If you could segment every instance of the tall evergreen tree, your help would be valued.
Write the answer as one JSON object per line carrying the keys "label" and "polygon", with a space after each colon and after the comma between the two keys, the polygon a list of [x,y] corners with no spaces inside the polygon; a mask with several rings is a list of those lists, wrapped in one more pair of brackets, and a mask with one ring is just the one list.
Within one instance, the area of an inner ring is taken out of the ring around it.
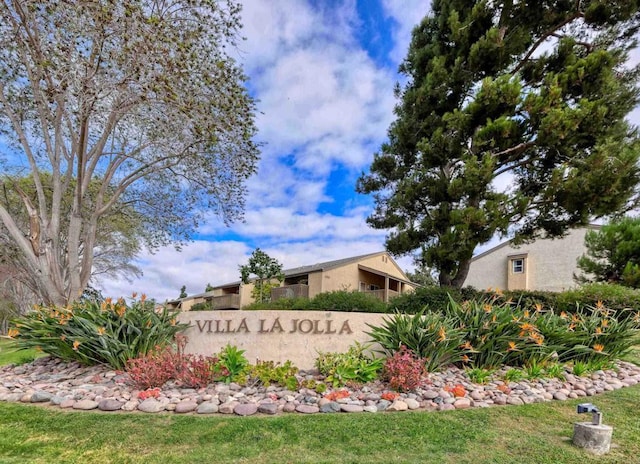
{"label": "tall evergreen tree", "polygon": [[375,209],[368,221],[373,227],[392,230],[387,238],[387,250],[397,255],[419,252],[418,263],[438,270],[440,285],[462,286],[475,248],[497,234],[513,233],[518,241],[544,236],[561,236],[571,227],[627,207],[640,177],[637,166],[640,145],[637,133],[624,119],[638,102],[638,69],[626,69],[627,52],[637,45],[634,38],[640,24],[639,2],[627,0],[569,0],[503,1],[433,0],[431,13],[415,28],[408,54],[399,71],[408,78],[406,85],[397,87],[396,119],[389,128],[389,140],[375,156],[368,174],[361,175],[357,188],[360,193],[374,193]]}
{"label": "tall evergreen tree", "polygon": [[611,282],[634,288],[640,288],[640,217],[623,217],[603,226],[598,230],[589,231],[585,236],[585,245],[587,252],[578,259],[577,265],[585,274],[575,277],[579,283],[592,282]]}

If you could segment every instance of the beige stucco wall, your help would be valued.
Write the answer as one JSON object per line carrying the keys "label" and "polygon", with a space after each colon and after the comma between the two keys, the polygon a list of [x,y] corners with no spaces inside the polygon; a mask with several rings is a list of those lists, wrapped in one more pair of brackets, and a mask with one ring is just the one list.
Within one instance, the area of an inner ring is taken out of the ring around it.
{"label": "beige stucco wall", "polygon": [[516,248],[510,245],[500,246],[472,261],[469,273],[464,285],[474,287],[478,289],[495,288],[504,289],[508,288],[508,261],[510,256],[527,254],[527,284],[529,290],[560,291],[577,286],[572,275],[578,272],[576,263],[578,258],[585,253],[584,237],[589,228],[574,229],[565,238],[539,240]]}
{"label": "beige stucco wall", "polygon": [[359,291],[359,282],[363,281],[370,284],[375,284],[384,289],[385,287],[385,280],[384,276],[372,276],[361,270],[359,266],[364,266],[400,279],[406,279],[402,272],[386,254],[382,254],[363,259],[358,262],[351,263],[343,266],[325,271],[323,282],[323,292],[337,291],[341,290],[354,291]]}
{"label": "beige stucco wall", "polygon": [[191,324],[185,333],[188,339],[186,352],[211,356],[230,344],[246,351],[245,355],[252,364],[259,360],[269,360],[282,363],[290,359],[296,367],[303,369],[312,369],[318,352],[344,352],[356,341],[363,343],[371,340],[365,332],[370,331],[367,323],[377,325],[382,323],[383,314],[309,311],[202,311],[181,313],[178,317],[179,321]]}
{"label": "beige stucco wall", "polygon": [[319,271],[315,272],[309,274],[308,279],[309,290],[308,297],[311,298],[315,297],[318,294],[323,292],[323,273]]}

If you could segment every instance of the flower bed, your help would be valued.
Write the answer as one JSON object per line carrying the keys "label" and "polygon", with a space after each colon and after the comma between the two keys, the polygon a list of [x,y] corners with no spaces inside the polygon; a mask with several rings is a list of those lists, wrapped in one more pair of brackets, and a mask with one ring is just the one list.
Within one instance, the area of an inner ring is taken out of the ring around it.
{"label": "flower bed", "polygon": [[[128,375],[101,365],[88,367],[45,356],[31,363],[19,366],[8,365],[0,368],[0,401],[47,404],[67,409],[82,410],[162,412],[204,414],[232,414],[239,415],[296,413],[371,412],[418,410],[427,411],[439,411],[503,405],[516,405],[591,396],[638,384],[640,380],[640,366],[620,361],[613,369],[593,372],[581,377],[566,370],[563,379],[556,378],[510,381],[504,380],[510,370],[503,368],[494,372],[484,385],[473,383],[464,370],[452,367],[427,375],[425,384],[411,392],[399,393],[390,391],[387,383],[380,381],[371,382],[356,388],[330,388],[322,394],[311,388],[290,390],[282,386],[264,386],[256,382],[249,382],[244,386],[234,383],[216,382],[201,388],[183,388],[170,381],[161,388],[143,390],[134,388]],[[295,374],[300,383],[324,380],[317,372],[308,371]]]}

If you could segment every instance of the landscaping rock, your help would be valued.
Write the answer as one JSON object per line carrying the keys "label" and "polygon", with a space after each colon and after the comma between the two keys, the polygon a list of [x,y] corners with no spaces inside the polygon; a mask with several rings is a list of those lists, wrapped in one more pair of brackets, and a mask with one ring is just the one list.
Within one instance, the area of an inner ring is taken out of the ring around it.
{"label": "landscaping rock", "polygon": [[258,412],[264,414],[274,415],[277,414],[278,410],[278,405],[275,403],[262,403],[258,405]]}
{"label": "landscaping rock", "polygon": [[340,408],[342,412],[350,413],[363,412],[363,406],[352,404],[342,404]]}
{"label": "landscaping rock", "polygon": [[412,398],[405,398],[404,401],[407,405],[409,410],[415,410],[420,408],[420,404],[416,399]]}
{"label": "landscaping rock", "polygon": [[223,414],[233,414],[235,409],[235,408],[239,403],[235,401],[231,401],[224,403],[219,406],[219,412]]}
{"label": "landscaping rock", "polygon": [[174,407],[174,411],[179,414],[192,412],[198,408],[198,404],[196,401],[192,401],[186,400],[188,401],[184,401],[177,403]]}
{"label": "landscaping rock", "polygon": [[113,399],[107,399],[100,401],[98,404],[98,409],[102,410],[103,411],[114,411],[121,410],[123,405],[123,403],[117,400]]}
{"label": "landscaping rock", "polygon": [[75,401],[73,405],[73,409],[84,410],[92,410],[97,408],[98,407],[98,403],[92,400],[78,400],[80,401]]}
{"label": "landscaping rock", "polygon": [[165,410],[165,404],[159,401],[154,398],[147,398],[138,405],[138,410],[148,413],[157,413]]}
{"label": "landscaping rock", "polygon": [[234,408],[234,412],[236,415],[243,416],[248,416],[256,414],[258,410],[258,405],[253,403],[247,403],[245,404],[239,404]]}
{"label": "landscaping rock", "polygon": [[33,403],[38,403],[49,402],[53,396],[51,393],[45,391],[37,390],[39,391],[35,391],[31,397],[30,401]]}
{"label": "landscaping rock", "polygon": [[300,413],[307,414],[312,414],[317,413],[320,411],[318,407],[313,405],[301,404],[295,407],[295,411]]}
{"label": "landscaping rock", "polygon": [[408,406],[406,402],[401,400],[395,400],[387,409],[387,411],[404,411],[408,410]]}
{"label": "landscaping rock", "polygon": [[[209,401],[205,401],[196,406],[195,410],[197,414],[211,414],[219,412],[219,406],[215,402]],[[178,412],[178,404],[176,407],[176,412]],[[190,403],[192,402],[187,402]],[[188,411],[183,411],[186,412]]]}

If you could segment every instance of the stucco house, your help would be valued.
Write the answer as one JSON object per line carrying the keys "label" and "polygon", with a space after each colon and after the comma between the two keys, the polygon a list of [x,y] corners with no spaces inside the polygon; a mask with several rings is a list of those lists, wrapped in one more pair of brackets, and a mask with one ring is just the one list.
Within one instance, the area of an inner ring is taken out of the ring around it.
{"label": "stucco house", "polygon": [[574,279],[574,274],[579,274],[577,263],[578,258],[586,253],[584,239],[587,231],[600,228],[596,225],[591,225],[587,227],[571,230],[565,237],[554,239],[540,239],[533,242],[515,247],[511,241],[504,242],[474,257],[471,263],[469,273],[463,286],[471,286],[479,289],[496,288],[510,290],[534,290],[559,292],[576,286]]}
{"label": "stucco house", "polygon": [[[369,254],[289,269],[283,271],[285,278],[280,287],[271,290],[271,300],[288,297],[314,298],[319,293],[343,290],[369,293],[386,302],[393,297],[413,290],[417,285],[410,282],[404,272],[386,251]],[[208,303],[214,310],[239,309],[254,302],[252,295],[253,283],[244,284],[240,281],[214,287],[212,291],[167,302],[168,307],[189,310],[195,303]]]}

